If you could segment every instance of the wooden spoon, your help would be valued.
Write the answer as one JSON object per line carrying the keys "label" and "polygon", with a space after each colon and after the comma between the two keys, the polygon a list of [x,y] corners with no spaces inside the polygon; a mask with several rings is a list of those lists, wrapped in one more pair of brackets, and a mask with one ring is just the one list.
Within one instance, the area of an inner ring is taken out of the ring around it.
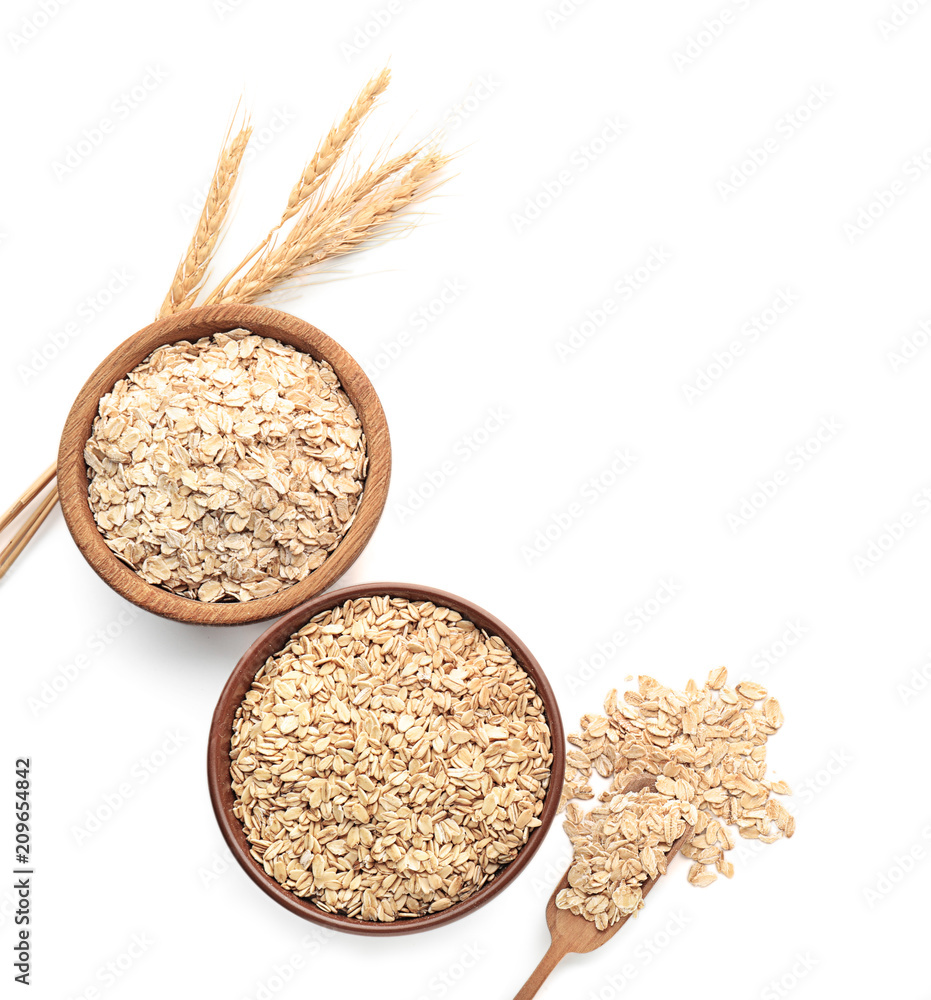
{"label": "wooden spoon", "polygon": [[[623,917],[604,931],[598,930],[594,923],[567,910],[559,909],[556,904],[556,897],[561,890],[568,887],[568,869],[550,896],[546,912],[547,923],[551,934],[551,946],[514,1000],[529,1000],[536,995],[542,984],[561,959],[568,953],[587,953],[607,943],[625,924],[629,915]],[[624,789],[624,793],[655,788],[656,776],[645,774],[633,778]],[[667,864],[693,835],[693,828],[689,825],[686,830],[672,845],[667,855]],[[642,893],[645,898],[659,879],[659,875],[642,883]]]}

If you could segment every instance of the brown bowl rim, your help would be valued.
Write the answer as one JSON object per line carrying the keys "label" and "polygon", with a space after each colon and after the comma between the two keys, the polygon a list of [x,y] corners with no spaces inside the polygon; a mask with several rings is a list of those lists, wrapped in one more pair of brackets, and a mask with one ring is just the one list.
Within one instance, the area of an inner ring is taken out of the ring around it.
{"label": "brown bowl rim", "polygon": [[[410,583],[378,582],[351,586],[322,594],[296,608],[268,629],[243,654],[223,688],[211,720],[207,748],[207,775],[211,804],[226,843],[236,861],[256,885],[287,910],[303,918],[332,929],[366,935],[395,935],[429,930],[465,917],[503,891],[524,869],[539,849],[558,811],[565,768],[565,735],[556,696],[540,665],[525,643],[504,623],[472,601],[438,589]],[[506,642],[520,665],[531,675],[543,702],[551,737],[553,762],[539,827],[534,829],[516,857],[488,883],[469,898],[439,913],[387,923],[364,922],[347,916],[327,913],[282,887],[250,855],[242,824],[233,814],[233,792],[229,774],[229,752],[234,714],[257,672],[269,656],[282,649],[288,638],[317,614],[350,600],[381,595],[428,601],[452,609]]]}
{"label": "brown bowl rim", "polygon": [[[58,453],[57,472],[60,501],[66,524],[80,551],[97,575],[120,595],[145,610],[177,621],[206,625],[238,625],[276,618],[332,586],[358,558],[374,531],[386,503],[391,467],[391,449],[386,417],[374,388],[360,365],[345,349],[313,325],[288,313],[262,306],[230,304],[198,307],[156,321],[129,337],[98,365],[79,392],[65,422]],[[87,481],[83,450],[98,411],[100,397],[159,346],[241,327],[278,339],[331,364],[360,417],[366,436],[368,463],[364,492],[351,527],[322,565],[303,580],[274,595],[245,602],[209,604],[171,593],[146,582],[108,548],[96,525],[87,498]]]}

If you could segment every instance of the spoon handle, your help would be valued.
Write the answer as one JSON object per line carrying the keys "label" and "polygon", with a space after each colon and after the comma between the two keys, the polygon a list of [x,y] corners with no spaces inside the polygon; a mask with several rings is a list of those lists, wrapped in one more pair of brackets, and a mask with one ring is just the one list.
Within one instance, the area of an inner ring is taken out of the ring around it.
{"label": "spoon handle", "polygon": [[548,950],[515,998],[515,1000],[529,1000],[536,995],[545,980],[566,953],[566,942],[554,938]]}

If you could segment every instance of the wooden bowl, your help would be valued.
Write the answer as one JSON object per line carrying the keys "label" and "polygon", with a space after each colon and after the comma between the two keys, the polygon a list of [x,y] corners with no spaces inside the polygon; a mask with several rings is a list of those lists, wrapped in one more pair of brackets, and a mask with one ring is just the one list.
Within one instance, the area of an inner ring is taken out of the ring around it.
{"label": "wooden bowl", "polygon": [[[357,362],[336,342],[311,325],[287,313],[263,307],[233,304],[196,308],[156,321],[132,336],[105,358],[83,386],[67,417],[59,449],[57,473],[61,508],[73,539],[95,572],[118,593],[143,609],[174,620],[205,625],[235,625],[265,620],[281,615],[329,587],[353,564],[372,534],[385,505],[391,468],[390,439],[383,409],[371,383]],[[110,550],[96,525],[88,500],[88,483],[84,452],[102,396],[160,346],[241,327],[285,343],[331,365],[361,419],[367,445],[368,466],[363,493],[353,524],[321,566],[304,579],[274,595],[245,602],[204,603],[149,584]]]}
{"label": "wooden bowl", "polygon": [[[557,701],[548,680],[526,645],[503,623],[472,602],[452,594],[424,586],[391,582],[357,585],[320,595],[289,613],[257,639],[237,663],[221,694],[210,725],[207,758],[208,783],[213,810],[230,851],[252,881],[287,910],[301,917],[336,930],[367,935],[395,935],[433,929],[470,914],[501,892],[520,874],[538,850],[556,814],[561,793],[565,767],[565,737]],[[316,615],[352,599],[386,595],[414,600],[425,600],[455,610],[477,626],[499,637],[508,645],[519,665],[532,677],[543,703],[551,735],[553,762],[539,827],[535,828],[515,858],[472,896],[438,913],[383,924],[326,912],[281,886],[252,857],[242,824],[233,813],[234,796],[230,774],[230,747],[234,715],[265,659],[283,649],[290,637]]]}

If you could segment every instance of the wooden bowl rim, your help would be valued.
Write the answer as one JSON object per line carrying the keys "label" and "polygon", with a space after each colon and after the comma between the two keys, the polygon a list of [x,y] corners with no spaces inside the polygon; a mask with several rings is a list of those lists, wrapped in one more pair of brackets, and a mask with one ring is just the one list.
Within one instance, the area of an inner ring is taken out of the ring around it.
{"label": "wooden bowl rim", "polygon": [[[267,620],[283,614],[334,584],[360,555],[375,528],[386,504],[391,465],[390,437],[383,408],[368,377],[355,359],[341,346],[313,325],[288,313],[262,306],[229,304],[194,308],[156,321],[137,332],[108,354],[92,373],[76,397],[66,420],[59,448],[57,472],[61,506],[68,529],[83,556],[99,576],[120,595],[145,610],[177,621],[206,625],[237,625]],[[242,327],[279,340],[331,364],[360,417],[366,437],[368,464],[363,495],[351,527],[322,565],[303,580],[275,595],[246,602],[208,604],[178,595],[147,583],[108,548],[96,525],[87,500],[87,481],[83,450],[102,396],[159,346]]]}
{"label": "wooden bowl rim", "polygon": [[[395,935],[430,930],[469,915],[505,889],[523,870],[539,849],[557,813],[565,770],[565,735],[556,696],[540,665],[525,643],[505,624],[472,601],[438,589],[410,583],[378,582],[351,586],[321,594],[297,608],[267,629],[240,658],[223,688],[211,720],[207,747],[207,776],[212,807],[225,840],[234,858],[254,883],[279,904],[300,917],[335,930],[366,935]],[[553,762],[539,827],[534,829],[516,857],[471,897],[439,913],[387,923],[366,922],[343,915],[327,913],[287,890],[265,872],[251,856],[242,823],[233,815],[233,794],[229,769],[229,752],[234,714],[257,672],[266,659],[283,648],[288,638],[317,614],[353,599],[382,595],[427,601],[452,609],[506,643],[523,669],[532,677],[542,700],[551,736]]]}

